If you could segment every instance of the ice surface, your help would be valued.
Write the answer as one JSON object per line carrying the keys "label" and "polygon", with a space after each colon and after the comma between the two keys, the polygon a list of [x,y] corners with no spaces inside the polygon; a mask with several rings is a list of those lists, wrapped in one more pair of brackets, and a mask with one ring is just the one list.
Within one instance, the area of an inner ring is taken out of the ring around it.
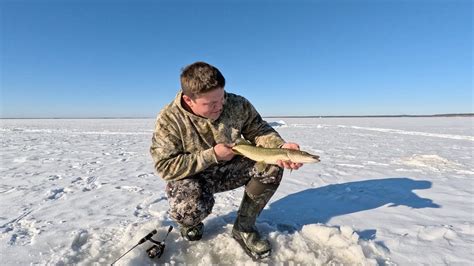
{"label": "ice surface", "polygon": [[[259,218],[257,225],[273,244],[274,252],[266,263],[272,265],[296,264],[311,265],[361,265],[392,264],[407,265],[470,264],[474,259],[474,209],[473,117],[454,118],[340,118],[273,119],[269,121],[286,140],[299,143],[302,149],[321,156],[321,163],[304,165],[299,171],[285,172],[281,186]],[[153,229],[158,229],[157,239],[161,239],[173,222],[167,215],[168,204],[164,190],[165,183],[153,173],[149,149],[154,119],[61,120],[1,120],[0,247],[1,264],[73,264],[110,263]],[[143,244],[122,259],[118,265],[181,264],[224,264],[255,265],[230,236],[243,189],[217,194],[213,213],[205,220],[204,239],[198,242],[185,242],[175,229],[168,237],[165,253],[161,259],[150,261],[144,251],[150,244]]]}

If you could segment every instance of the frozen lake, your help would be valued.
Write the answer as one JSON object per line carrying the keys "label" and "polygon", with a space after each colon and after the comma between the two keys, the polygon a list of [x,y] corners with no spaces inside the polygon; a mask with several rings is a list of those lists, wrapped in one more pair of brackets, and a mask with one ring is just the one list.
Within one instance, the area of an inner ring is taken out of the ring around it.
{"label": "frozen lake", "polygon": [[[407,265],[432,264],[468,265],[474,260],[474,163],[472,158],[474,150],[474,117],[469,117],[438,118],[276,118],[268,119],[285,140],[300,143],[301,149],[321,156],[321,163],[303,166],[299,171],[285,172],[281,186],[258,220],[258,226],[268,237],[275,248],[269,263],[336,264],[392,264]],[[172,222],[166,213],[168,207],[164,190],[165,183],[153,173],[153,165],[148,151],[155,119],[46,119],[42,120],[0,120],[1,145],[0,222],[0,261],[5,264],[71,264],[110,263],[155,227],[161,237]],[[236,264],[252,264],[251,260],[231,237],[230,233],[243,189],[217,194],[213,212],[205,221],[204,241],[190,243],[183,241],[176,230],[169,235],[165,255],[155,263]],[[119,262],[125,265],[148,265],[150,261],[144,252],[146,247],[138,247]]]}

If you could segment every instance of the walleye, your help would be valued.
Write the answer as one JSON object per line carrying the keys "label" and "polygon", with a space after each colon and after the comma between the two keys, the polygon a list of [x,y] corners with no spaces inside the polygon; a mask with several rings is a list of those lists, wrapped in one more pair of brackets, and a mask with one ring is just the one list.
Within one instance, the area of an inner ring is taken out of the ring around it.
{"label": "walleye", "polygon": [[258,171],[265,169],[266,164],[273,164],[277,165],[278,160],[286,161],[290,161],[296,163],[316,163],[320,161],[319,156],[310,154],[310,153],[304,151],[281,148],[269,148],[257,147],[252,145],[245,140],[239,139],[232,148],[235,153],[246,157],[257,162],[258,162],[257,167]]}

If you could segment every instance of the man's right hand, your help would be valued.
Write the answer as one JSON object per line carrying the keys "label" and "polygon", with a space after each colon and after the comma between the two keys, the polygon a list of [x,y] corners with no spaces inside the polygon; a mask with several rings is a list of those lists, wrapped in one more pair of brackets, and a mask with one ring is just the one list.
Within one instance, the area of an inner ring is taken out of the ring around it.
{"label": "man's right hand", "polygon": [[234,156],[235,154],[232,149],[233,144],[220,143],[214,146],[214,151],[216,155],[217,160],[220,161],[227,161],[231,160]]}

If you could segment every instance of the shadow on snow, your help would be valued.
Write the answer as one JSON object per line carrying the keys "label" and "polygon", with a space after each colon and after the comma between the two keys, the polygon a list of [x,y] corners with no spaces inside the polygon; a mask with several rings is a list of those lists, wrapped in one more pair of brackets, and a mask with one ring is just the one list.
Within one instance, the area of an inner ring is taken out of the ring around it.
{"label": "shadow on snow", "polygon": [[[270,221],[277,226],[280,231],[290,231],[299,230],[305,225],[319,223],[327,223],[331,218],[342,215],[374,209],[389,204],[388,207],[405,206],[415,209],[426,208],[440,208],[441,206],[435,203],[431,199],[422,198],[415,194],[414,190],[428,189],[431,188],[432,183],[428,181],[420,181],[402,177],[398,178],[375,179],[337,184],[333,184],[322,187],[308,189],[289,195],[270,204],[269,208],[264,210],[260,216],[259,220]],[[367,232],[360,232],[363,239],[372,238],[375,233],[374,230],[366,230]]]}

